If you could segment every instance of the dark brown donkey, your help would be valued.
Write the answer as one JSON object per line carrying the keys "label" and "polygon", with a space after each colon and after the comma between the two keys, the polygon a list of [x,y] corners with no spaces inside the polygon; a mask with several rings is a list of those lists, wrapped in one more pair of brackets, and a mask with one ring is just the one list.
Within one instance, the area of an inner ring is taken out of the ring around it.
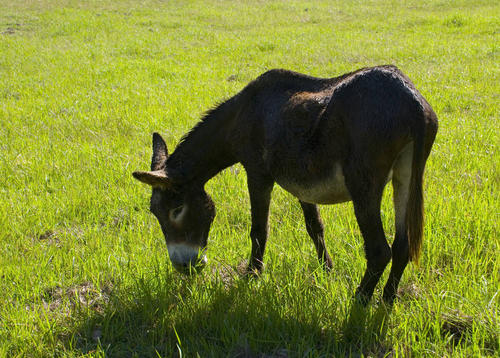
{"label": "dark brown donkey", "polygon": [[[437,117],[428,103],[404,74],[393,65],[361,69],[332,79],[316,78],[284,70],[270,70],[251,82],[240,92],[210,111],[181,141],[171,156],[159,134],[153,134],[153,155],[150,171],[132,173],[135,178],[152,186],[151,211],[157,217],[165,237],[170,258],[176,270],[185,271],[206,263],[205,250],[210,227],[215,215],[215,207],[210,197],[204,190],[204,184],[223,169],[238,162],[242,163],[247,173],[252,222],[250,234],[252,245],[248,271],[258,273],[263,269],[263,258],[268,232],[268,217],[271,192],[275,182],[299,199],[304,215],[307,230],[315,245],[320,262],[330,269],[332,262],[325,246],[323,226],[316,204],[333,204],[352,200],[356,217],[364,239],[367,267],[356,294],[364,303],[369,300],[380,277],[392,256],[393,263],[383,297],[388,303],[393,301],[402,274],[409,260],[418,260],[423,235],[423,173],[438,127]],[[380,213],[381,200],[385,184],[393,179],[396,234],[391,250],[384,233]]]}

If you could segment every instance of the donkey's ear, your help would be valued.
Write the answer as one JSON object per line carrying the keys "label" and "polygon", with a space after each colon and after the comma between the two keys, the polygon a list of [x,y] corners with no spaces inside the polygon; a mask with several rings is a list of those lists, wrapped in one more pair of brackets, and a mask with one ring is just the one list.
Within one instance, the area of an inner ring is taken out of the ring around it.
{"label": "donkey's ear", "polygon": [[166,144],[162,137],[156,131],[153,135],[153,144],[152,142],[153,152],[151,164],[151,170],[156,171],[165,168],[167,157],[168,159],[168,152]]}
{"label": "donkey's ear", "polygon": [[154,171],[137,171],[132,173],[133,177],[142,182],[150,185],[154,187],[168,188],[172,186],[172,182],[171,181],[166,174],[165,170],[158,170]]}

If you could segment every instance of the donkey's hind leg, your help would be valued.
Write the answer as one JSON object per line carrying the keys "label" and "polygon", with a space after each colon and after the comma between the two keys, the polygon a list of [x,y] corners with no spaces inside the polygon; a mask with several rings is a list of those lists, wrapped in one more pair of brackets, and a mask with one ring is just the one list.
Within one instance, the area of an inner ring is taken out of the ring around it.
{"label": "donkey's hind leg", "polygon": [[300,204],[302,208],[305,220],[306,228],[309,235],[313,241],[316,248],[317,254],[320,262],[327,271],[331,270],[333,266],[332,261],[327,251],[324,240],[324,228],[317,205],[312,204],[304,202],[299,200]]}
{"label": "donkey's hind leg", "polygon": [[380,207],[386,176],[377,175],[375,171],[360,171],[352,168],[348,168],[345,172],[346,176],[346,182],[352,198],[354,207],[355,215],[364,240],[364,246],[367,262],[367,266],[364,275],[356,292],[356,297],[362,304],[367,304],[373,294],[374,289],[391,258],[391,249],[386,240],[381,219]]}
{"label": "donkey's hind leg", "polygon": [[386,303],[392,304],[394,300],[400,280],[409,260],[409,252],[406,215],[412,167],[412,158],[413,146],[410,144],[402,151],[395,163],[393,169],[393,177],[392,181],[393,189],[393,197],[395,213],[395,226],[396,230],[395,237],[392,247],[392,265],[389,277],[384,290],[383,298]]}

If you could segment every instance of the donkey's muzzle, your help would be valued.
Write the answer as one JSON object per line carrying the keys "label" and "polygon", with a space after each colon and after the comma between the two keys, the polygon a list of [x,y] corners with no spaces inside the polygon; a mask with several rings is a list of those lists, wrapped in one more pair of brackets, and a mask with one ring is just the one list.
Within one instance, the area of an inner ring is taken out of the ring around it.
{"label": "donkey's muzzle", "polygon": [[199,272],[205,265],[207,261],[206,255],[204,254],[204,250],[201,250],[199,246],[194,246],[183,244],[171,244],[167,246],[170,259],[175,269],[180,272],[185,274],[189,274]]}

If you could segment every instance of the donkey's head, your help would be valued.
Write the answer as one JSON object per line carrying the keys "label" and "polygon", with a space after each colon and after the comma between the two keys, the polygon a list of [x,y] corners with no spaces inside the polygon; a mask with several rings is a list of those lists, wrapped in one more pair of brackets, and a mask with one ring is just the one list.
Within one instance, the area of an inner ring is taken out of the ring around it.
{"label": "donkey's head", "polygon": [[203,187],[176,182],[174,177],[169,176],[166,166],[168,155],[166,144],[159,134],[153,133],[153,153],[151,167],[151,171],[143,171],[134,172],[133,176],[142,182],[152,186],[152,194],[150,202],[150,211],[155,215],[159,222],[165,238],[170,259],[174,267],[179,271],[185,273],[193,272],[193,269],[201,269],[206,262],[205,250],[210,226],[215,216],[215,206],[209,195],[204,191]]}

